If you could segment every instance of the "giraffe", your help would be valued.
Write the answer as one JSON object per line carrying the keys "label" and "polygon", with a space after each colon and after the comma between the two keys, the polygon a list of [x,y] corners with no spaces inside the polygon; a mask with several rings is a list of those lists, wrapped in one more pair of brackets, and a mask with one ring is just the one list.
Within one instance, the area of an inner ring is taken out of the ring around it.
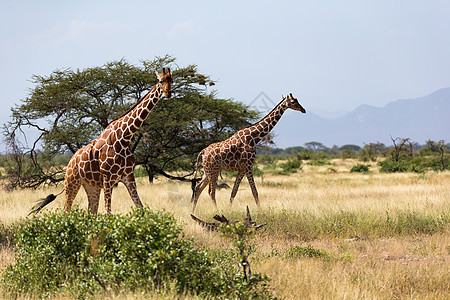
{"label": "giraffe", "polygon": [[235,197],[241,181],[245,174],[247,178],[252,191],[253,196],[258,207],[260,207],[258,194],[253,177],[253,172],[252,168],[256,155],[255,148],[259,141],[267,135],[275,126],[283,114],[289,108],[306,114],[306,110],[301,106],[296,98],[290,94],[286,96],[282,95],[282,101],[266,116],[255,124],[239,130],[227,140],[220,142],[211,144],[200,152],[197,157],[196,168],[197,173],[199,161],[202,156],[204,175],[195,188],[192,199],[193,205],[191,213],[193,214],[198,200],[205,187],[209,184],[209,195],[217,210],[215,195],[216,183],[220,170],[231,171],[239,171],[231,193],[230,204],[231,205]]}
{"label": "giraffe", "polygon": [[[115,183],[122,182],[126,187],[132,200],[137,207],[143,207],[138,195],[134,175],[134,168],[135,160],[129,148],[132,137],[136,133],[158,101],[163,93],[166,98],[171,98],[171,85],[173,80],[170,70],[163,68],[162,75],[155,72],[159,82],[144,96],[126,112],[111,122],[96,139],[76,152],[68,163],[65,176],[65,201],[64,210],[69,211],[80,188],[82,185],[87,195],[89,211],[95,215],[98,211],[101,189],[104,189],[105,209],[107,213],[111,213],[111,200],[112,188]],[[33,210],[38,212],[47,204],[55,199],[55,195],[50,195]]]}

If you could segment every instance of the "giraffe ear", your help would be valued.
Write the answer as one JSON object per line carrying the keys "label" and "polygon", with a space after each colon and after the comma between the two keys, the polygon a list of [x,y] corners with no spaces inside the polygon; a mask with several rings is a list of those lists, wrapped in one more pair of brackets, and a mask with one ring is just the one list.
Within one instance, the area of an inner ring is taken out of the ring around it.
{"label": "giraffe ear", "polygon": [[158,80],[161,80],[161,76],[156,70],[155,73],[157,77]]}

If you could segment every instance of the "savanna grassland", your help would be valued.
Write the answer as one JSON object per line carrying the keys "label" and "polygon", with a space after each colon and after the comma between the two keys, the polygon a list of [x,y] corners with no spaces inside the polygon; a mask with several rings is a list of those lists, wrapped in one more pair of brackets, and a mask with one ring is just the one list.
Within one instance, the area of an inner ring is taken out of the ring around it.
{"label": "savanna grassland", "polygon": [[[246,180],[242,182],[233,206],[229,206],[230,190],[221,190],[216,193],[219,212],[232,219],[243,219],[247,205],[257,223],[269,223],[251,240],[256,249],[249,258],[253,271],[267,274],[271,278],[270,285],[277,297],[288,299],[447,299],[450,294],[450,172],[404,173],[379,173],[374,163],[368,174],[348,172],[358,162],[351,160],[332,160],[332,165],[316,166],[304,164],[301,171],[288,175],[264,175],[256,178],[261,204],[261,210],[257,209]],[[190,198],[192,193],[189,183],[174,182],[161,179],[152,184],[141,178],[138,182],[138,191],[144,204],[156,210],[162,210],[172,213],[182,226],[186,235],[195,239],[199,247],[214,249],[225,249],[230,247],[229,242],[216,232],[208,232],[192,221],[189,213],[191,207]],[[21,222],[37,199],[59,192],[63,187],[8,192],[0,191],[0,221],[4,227]],[[114,214],[130,212],[132,203],[124,186],[120,185],[113,191],[112,210]],[[195,215],[210,222],[216,212],[205,189],[198,203]],[[14,262],[13,246],[6,239],[2,238],[3,247],[0,253],[0,269]],[[87,198],[82,189],[74,203],[82,208],[87,208]],[[53,210],[63,207],[64,197],[60,197],[46,209]],[[231,186],[235,178],[224,176],[223,180]],[[135,297],[130,295],[120,295],[124,298]],[[104,213],[102,200],[100,212]]]}

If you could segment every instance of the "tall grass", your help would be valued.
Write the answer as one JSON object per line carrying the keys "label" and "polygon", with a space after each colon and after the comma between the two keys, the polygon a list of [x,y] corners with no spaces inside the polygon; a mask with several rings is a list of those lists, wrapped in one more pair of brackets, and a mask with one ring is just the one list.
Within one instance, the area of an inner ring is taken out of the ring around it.
{"label": "tall grass", "polygon": [[[256,246],[255,263],[251,265],[255,271],[268,274],[271,278],[271,285],[277,295],[289,299],[442,299],[450,293],[448,267],[450,263],[450,172],[429,172],[425,174],[407,173],[381,174],[375,163],[371,163],[370,173],[349,173],[358,160],[332,160],[332,171],[329,165],[303,165],[301,170],[288,176],[264,174],[263,178],[256,178],[261,204],[261,211],[257,209],[246,179],[242,182],[232,207],[229,206],[230,189],[217,191],[216,198],[219,211],[216,211],[206,191],[200,197],[195,214],[203,219],[212,220],[213,214],[220,213],[234,219],[242,219],[245,215],[245,207],[249,206],[252,216],[258,223],[267,222],[267,226],[256,234],[255,241]],[[153,209],[171,212],[179,223],[183,225],[185,235],[194,238],[200,246],[221,251],[230,246],[219,234],[207,232],[190,219],[190,185],[159,179],[152,185],[143,180],[138,182],[138,191],[143,203]],[[23,221],[35,200],[60,191],[61,187],[32,191],[0,192],[0,223],[7,227]],[[133,205],[124,186],[120,185],[113,190],[112,208],[113,214],[124,214],[130,211]],[[291,250],[329,254],[332,259],[303,255],[293,255],[289,258],[271,253],[287,253]],[[1,266],[13,263],[13,258],[5,247],[0,253]],[[86,210],[88,200],[81,189],[75,201],[76,206]],[[64,199],[63,194],[46,209],[51,210],[63,207]],[[234,178],[224,177],[223,181],[232,186]],[[99,210],[104,213],[102,200]]]}
{"label": "tall grass", "polygon": [[308,211],[294,211],[285,209],[280,211],[274,210],[268,210],[258,215],[258,219],[267,221],[270,225],[265,228],[264,234],[270,236],[274,235],[288,239],[294,239],[300,241],[308,241],[317,239],[338,238],[352,238],[356,237],[361,238],[402,237],[412,235],[423,235],[440,233],[444,233],[449,229],[450,215],[450,211],[431,213],[419,211],[402,210],[400,211],[386,211],[385,215],[372,213],[365,211],[321,211],[320,213]]}

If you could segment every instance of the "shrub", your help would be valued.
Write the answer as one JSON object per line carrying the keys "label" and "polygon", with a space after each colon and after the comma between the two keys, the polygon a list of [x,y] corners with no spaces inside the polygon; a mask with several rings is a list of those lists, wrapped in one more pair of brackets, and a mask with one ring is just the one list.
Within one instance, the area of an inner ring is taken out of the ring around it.
{"label": "shrub", "polygon": [[[234,223],[222,224],[220,230],[223,236],[230,239],[234,247],[232,252],[227,253],[232,255],[227,257],[229,261],[221,264],[227,266],[226,274],[236,274],[233,276],[228,278],[229,284],[234,287],[233,299],[277,299],[272,294],[269,288],[268,283],[269,279],[266,275],[258,273],[252,273],[250,263],[248,259],[251,254],[255,251],[255,245],[250,241],[256,229],[249,224],[239,222]],[[239,262],[233,262],[237,258]],[[240,265],[240,269],[236,267]]]}
{"label": "shrub", "polygon": [[318,166],[331,165],[333,164],[329,161],[324,159],[320,159],[316,160],[313,160],[308,162],[307,164],[313,166]]}
{"label": "shrub", "polygon": [[144,167],[140,166],[138,166],[134,171],[134,175],[136,178],[141,177],[147,177],[148,175],[148,174]]}
{"label": "shrub", "polygon": [[313,248],[309,243],[306,247],[296,246],[290,247],[286,252],[286,257],[290,258],[307,257],[312,258],[316,258],[331,259],[332,255],[326,251],[321,249],[317,249]]}
{"label": "shrub", "polygon": [[412,167],[423,170],[430,169],[434,171],[443,171],[441,170],[449,169],[450,165],[447,157],[443,157],[442,160],[440,157],[434,156],[427,156],[425,157],[421,156],[417,156],[412,159],[410,163]]}
{"label": "shrub", "polygon": [[275,171],[277,167],[276,163],[274,162],[275,163],[265,164],[263,167],[263,172],[266,172],[271,173]]}
{"label": "shrub", "polygon": [[221,171],[223,175],[227,177],[232,178],[236,177],[238,175],[238,171],[230,171],[232,172],[225,171]]}
{"label": "shrub", "polygon": [[276,173],[280,175],[288,175],[292,173],[296,173],[300,168],[301,170],[301,164],[302,164],[301,160],[294,159],[290,159],[290,160],[280,164],[280,166],[282,170],[277,172]]}
{"label": "shrub", "polygon": [[298,159],[304,160],[308,160],[313,158],[314,154],[311,150],[307,149],[304,149],[297,154]]}
{"label": "shrub", "polygon": [[158,291],[173,291],[181,295],[186,293],[208,298],[232,298],[239,294],[246,295],[246,298],[257,298],[266,293],[267,279],[264,275],[258,274],[243,283],[242,275],[237,267],[228,267],[229,272],[225,272],[221,263],[224,259],[214,259],[208,251],[196,247],[192,241],[184,237],[173,216],[163,212],[153,212],[147,208],[138,208],[125,215],[93,215],[83,210],[73,210],[69,213],[56,212],[38,216],[27,220],[25,224],[20,225],[16,235],[17,246],[15,264],[7,267],[1,279],[5,296],[10,297],[43,298],[58,294],[70,294],[78,298],[84,298],[94,295],[107,296],[111,293]]}
{"label": "shrub", "polygon": [[4,248],[9,248],[15,246],[14,234],[17,229],[17,225],[15,224],[11,224],[13,225],[6,226],[2,223],[0,223],[0,246]]}
{"label": "shrub", "polygon": [[426,173],[426,171],[427,169],[417,164],[415,164],[411,163],[409,167],[409,171],[411,172],[420,173]]}
{"label": "shrub", "polygon": [[414,158],[402,159],[398,161],[387,160],[377,163],[380,167],[380,172],[388,173],[399,172],[410,172],[423,173],[429,170],[438,171],[444,170],[449,168],[449,165],[444,158],[442,161],[439,157],[423,157],[419,156]]}
{"label": "shrub", "polygon": [[257,164],[254,164],[253,167],[253,175],[256,177],[262,177],[264,175],[264,171],[262,169],[261,170]]}
{"label": "shrub", "polygon": [[380,167],[380,172],[386,173],[403,172],[407,172],[409,168],[409,167],[408,163],[404,160],[396,161],[385,160],[377,163]]}
{"label": "shrub", "polygon": [[356,154],[354,150],[346,149],[341,151],[341,158],[345,160],[346,159],[351,158],[355,158],[356,156]]}
{"label": "shrub", "polygon": [[214,285],[208,287],[207,278],[212,278],[211,263],[204,251],[194,249],[191,241],[180,239],[181,230],[175,223],[174,218],[165,213],[154,213],[147,209],[137,209],[127,215],[92,215],[79,209],[68,213],[52,213],[31,219],[19,229],[17,236],[18,247],[15,264],[7,268],[2,279],[5,291],[12,295],[25,294],[46,297],[58,292],[68,291],[79,298],[106,289],[123,289],[127,290],[148,289],[156,286],[162,288],[166,283],[175,284],[178,292],[187,291],[199,293],[214,289]]}
{"label": "shrub", "polygon": [[368,173],[369,171],[369,169],[370,165],[360,164],[358,164],[354,166],[350,169],[350,173],[356,172],[363,173]]}

